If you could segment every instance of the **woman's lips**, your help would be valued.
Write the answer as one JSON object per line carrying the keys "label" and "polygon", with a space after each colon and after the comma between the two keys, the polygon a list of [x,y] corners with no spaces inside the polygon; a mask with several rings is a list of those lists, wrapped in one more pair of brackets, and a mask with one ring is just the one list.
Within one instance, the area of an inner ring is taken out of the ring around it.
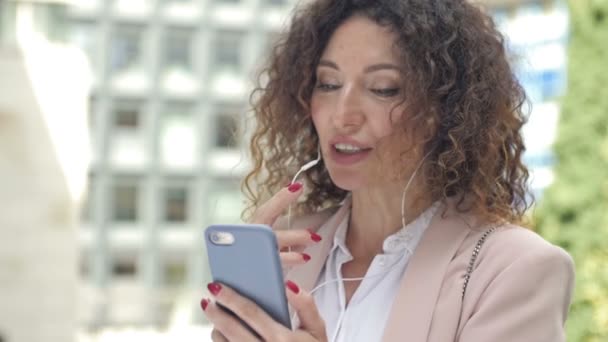
{"label": "woman's lips", "polygon": [[357,152],[352,153],[352,152],[347,153],[338,151],[335,146],[331,146],[330,153],[330,159],[336,163],[340,165],[351,165],[359,162],[363,160],[368,157],[372,150],[371,148],[367,148]]}

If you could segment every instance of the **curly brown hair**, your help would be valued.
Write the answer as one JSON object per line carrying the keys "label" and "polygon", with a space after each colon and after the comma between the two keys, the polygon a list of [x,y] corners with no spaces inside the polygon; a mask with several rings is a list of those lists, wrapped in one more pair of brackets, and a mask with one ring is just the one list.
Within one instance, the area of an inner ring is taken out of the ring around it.
{"label": "curly brown hair", "polygon": [[[459,212],[472,211],[486,220],[519,222],[533,200],[527,188],[528,170],[521,160],[525,148],[520,130],[526,121],[524,106],[527,102],[525,93],[510,67],[503,37],[488,14],[466,0],[309,0],[295,10],[290,27],[279,39],[273,49],[267,65],[260,72],[257,86],[250,98],[256,123],[250,146],[253,168],[243,181],[242,188],[250,201],[244,216],[289,182],[299,166],[316,157],[318,140],[310,115],[310,101],[316,81],[315,70],[329,39],[338,26],[353,15],[362,15],[382,26],[388,27],[397,37],[396,45],[404,72],[403,99],[408,116],[401,123],[406,131],[428,133],[417,137],[418,146],[427,157],[421,169],[430,199],[435,200],[457,199]],[[299,213],[309,213],[341,202],[348,193],[333,184],[325,167],[321,164],[306,173],[307,194],[298,207]]]}

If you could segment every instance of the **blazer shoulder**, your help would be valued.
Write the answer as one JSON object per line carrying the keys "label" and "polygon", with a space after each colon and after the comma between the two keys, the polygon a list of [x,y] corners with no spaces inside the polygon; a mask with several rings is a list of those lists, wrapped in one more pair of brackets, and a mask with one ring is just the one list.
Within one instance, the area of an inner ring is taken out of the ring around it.
{"label": "blazer shoulder", "polygon": [[497,231],[493,233],[493,237],[489,238],[486,244],[488,245],[487,250],[496,254],[505,254],[509,256],[520,256],[531,253],[541,255],[548,255],[562,259],[571,259],[570,255],[562,248],[549,242],[532,230],[516,225],[509,224],[497,227]]}
{"label": "blazer shoulder", "polygon": [[[535,232],[531,230],[517,225],[508,224],[499,227],[491,234],[486,239],[480,250],[476,264],[478,271],[484,271],[500,273],[511,265],[518,262],[524,261],[531,266],[535,264],[550,265],[567,273],[573,273],[574,265],[572,258],[565,250],[558,246],[554,245],[547,241]],[[472,234],[474,246],[479,241],[480,233]]]}

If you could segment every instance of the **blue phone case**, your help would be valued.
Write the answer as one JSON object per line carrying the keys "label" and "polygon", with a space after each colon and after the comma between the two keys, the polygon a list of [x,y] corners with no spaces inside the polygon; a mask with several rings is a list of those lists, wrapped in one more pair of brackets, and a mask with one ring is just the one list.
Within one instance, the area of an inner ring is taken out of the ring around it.
{"label": "blue phone case", "polygon": [[[247,225],[210,225],[205,232],[205,236],[208,258],[213,279],[218,282],[226,284],[244,296],[255,302],[268,314],[287,328],[291,329],[291,322],[286,298],[282,267],[280,261],[276,238],[271,228],[265,225],[245,224]],[[213,233],[224,232],[232,234],[234,241],[229,245],[218,245],[211,240]]]}

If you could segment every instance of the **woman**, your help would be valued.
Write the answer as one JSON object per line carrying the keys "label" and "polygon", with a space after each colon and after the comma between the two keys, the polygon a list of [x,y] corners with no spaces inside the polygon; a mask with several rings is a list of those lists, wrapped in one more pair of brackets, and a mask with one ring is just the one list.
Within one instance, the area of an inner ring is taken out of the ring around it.
{"label": "woman", "polygon": [[[283,263],[290,267],[286,281],[288,300],[299,319],[293,332],[278,324],[254,304],[221,283],[208,284],[213,300],[204,299],[201,303],[207,317],[214,325],[214,341],[249,341],[257,338],[233,317],[218,309],[217,302],[229,308],[267,341],[563,341],[565,321],[573,287],[573,264],[567,253],[518,225],[529,205],[526,184],[528,172],[521,159],[524,148],[521,133],[525,95],[510,69],[501,36],[488,16],[465,0],[320,0],[308,2],[295,13],[291,26],[275,49],[264,75],[266,84],[254,92],[254,108],[258,126],[252,140],[253,171],[246,177],[245,188],[251,199],[252,222],[270,224],[276,229]],[[323,161],[307,172],[302,180],[281,189],[301,165],[315,158],[320,147]],[[298,218],[277,220],[292,203]]]}

